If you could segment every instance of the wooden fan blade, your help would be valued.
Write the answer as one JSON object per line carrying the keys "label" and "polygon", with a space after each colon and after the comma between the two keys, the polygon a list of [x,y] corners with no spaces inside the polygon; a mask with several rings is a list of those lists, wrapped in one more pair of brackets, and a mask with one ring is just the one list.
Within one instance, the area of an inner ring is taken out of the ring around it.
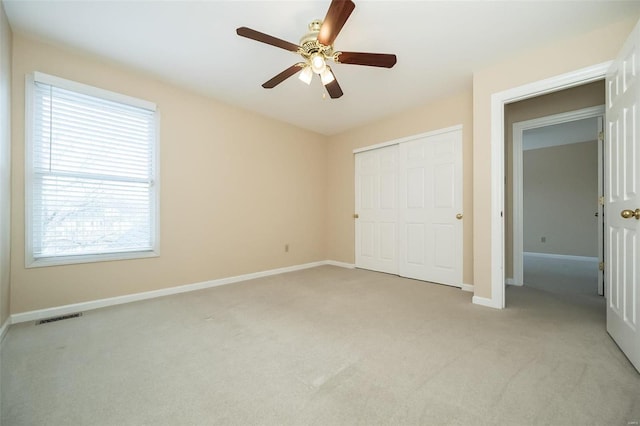
{"label": "wooden fan blade", "polygon": [[392,54],[369,53],[353,52],[338,52],[336,62],[343,64],[350,64],[370,66],[389,68],[391,68],[396,64],[397,60],[396,55]]}
{"label": "wooden fan blade", "polygon": [[332,70],[329,71],[334,75],[334,80],[324,86],[332,99],[340,98],[343,94],[343,93]]}
{"label": "wooden fan blade", "polygon": [[356,6],[351,0],[332,0],[321,27],[318,37],[318,41],[325,46],[331,46],[335,40],[345,23]]}
{"label": "wooden fan blade", "polygon": [[298,45],[283,40],[266,34],[246,27],[241,27],[236,29],[237,35],[244,37],[267,44],[281,48],[289,51],[296,52],[298,51],[299,47]]}
{"label": "wooden fan blade", "polygon": [[300,71],[305,64],[303,63],[298,63],[293,65],[266,82],[261,86],[268,89],[273,88],[288,78]]}

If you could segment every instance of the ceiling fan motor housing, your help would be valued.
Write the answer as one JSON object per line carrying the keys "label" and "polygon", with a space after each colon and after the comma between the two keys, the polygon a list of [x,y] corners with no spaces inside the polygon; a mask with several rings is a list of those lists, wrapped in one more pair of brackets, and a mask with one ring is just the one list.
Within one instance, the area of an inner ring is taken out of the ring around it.
{"label": "ceiling fan motor housing", "polygon": [[305,59],[309,60],[314,54],[321,54],[326,59],[333,59],[334,52],[333,51],[333,46],[325,46],[318,41],[318,35],[322,24],[322,20],[313,20],[308,26],[309,30],[300,40],[300,45],[299,52]]}

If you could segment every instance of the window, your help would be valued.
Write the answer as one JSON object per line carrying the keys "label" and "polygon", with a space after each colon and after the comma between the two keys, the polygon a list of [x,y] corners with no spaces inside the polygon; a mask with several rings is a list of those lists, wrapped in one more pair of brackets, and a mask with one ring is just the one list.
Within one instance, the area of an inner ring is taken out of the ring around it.
{"label": "window", "polygon": [[40,73],[35,73],[27,79],[26,208],[26,267],[157,256],[158,201],[157,168],[157,112],[154,104]]}

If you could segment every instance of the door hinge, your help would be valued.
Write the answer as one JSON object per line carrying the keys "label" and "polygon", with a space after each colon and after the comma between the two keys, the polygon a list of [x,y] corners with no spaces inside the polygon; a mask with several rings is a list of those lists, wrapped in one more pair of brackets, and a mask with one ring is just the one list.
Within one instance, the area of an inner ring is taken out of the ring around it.
{"label": "door hinge", "polygon": [[604,142],[604,132],[602,131],[601,130],[598,134],[598,140],[602,142],[603,140]]}
{"label": "door hinge", "polygon": [[603,262],[599,262],[599,263],[598,267],[600,271],[604,271],[605,265],[605,263]]}
{"label": "door hinge", "polygon": [[605,204],[605,198],[604,196],[600,196],[598,199],[598,201],[599,205],[604,206]]}

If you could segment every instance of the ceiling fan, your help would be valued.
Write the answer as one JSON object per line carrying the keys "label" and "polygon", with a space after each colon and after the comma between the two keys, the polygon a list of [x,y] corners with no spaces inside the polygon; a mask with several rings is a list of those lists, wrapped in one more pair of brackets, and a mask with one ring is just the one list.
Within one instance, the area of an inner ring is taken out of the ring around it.
{"label": "ceiling fan", "polygon": [[343,93],[331,68],[326,62],[330,60],[336,63],[390,68],[396,64],[396,55],[390,54],[334,51],[333,43],[355,7],[352,0],[332,0],[326,15],[323,21],[315,20],[309,24],[309,30],[300,40],[299,45],[280,39],[246,27],[237,28],[236,33],[241,36],[297,53],[302,56],[303,61],[296,63],[263,84],[263,88],[273,88],[300,71],[299,79],[307,84],[311,83],[314,73],[318,74],[330,97],[335,99],[341,97]]}

